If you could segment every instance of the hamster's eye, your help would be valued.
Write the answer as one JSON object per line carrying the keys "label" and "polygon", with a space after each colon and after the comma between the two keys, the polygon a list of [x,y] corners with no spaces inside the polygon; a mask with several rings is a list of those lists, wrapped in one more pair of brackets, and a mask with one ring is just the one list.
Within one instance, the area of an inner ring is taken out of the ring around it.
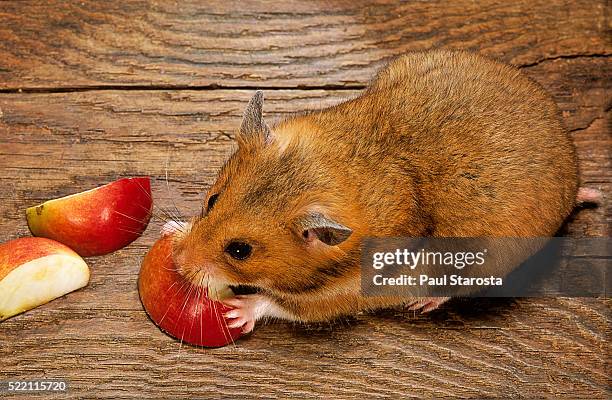
{"label": "hamster's eye", "polygon": [[244,260],[250,256],[252,248],[249,244],[242,242],[232,241],[226,246],[225,251],[228,254],[233,258],[239,260]]}
{"label": "hamster's eye", "polygon": [[219,195],[217,194],[213,194],[209,199],[207,205],[207,210],[210,211],[216,202],[218,198]]}

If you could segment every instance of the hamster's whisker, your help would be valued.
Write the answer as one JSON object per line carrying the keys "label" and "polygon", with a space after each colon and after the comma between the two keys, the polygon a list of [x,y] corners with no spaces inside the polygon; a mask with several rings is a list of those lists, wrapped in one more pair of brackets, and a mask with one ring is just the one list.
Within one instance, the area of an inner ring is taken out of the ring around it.
{"label": "hamster's whisker", "polygon": [[[202,297],[204,292],[203,289],[202,285],[204,280],[205,274],[206,273],[202,273],[200,276],[199,283],[199,293],[197,301],[198,301],[198,304],[201,304]],[[200,312],[200,317],[199,321],[200,329],[200,339],[204,338],[203,337],[203,312]]]}
{"label": "hamster's whisker", "polygon": [[[232,346],[232,347],[236,348],[236,344],[230,331],[226,318],[222,315],[218,316],[221,320],[222,324],[222,330],[224,334],[224,338],[230,337],[229,338],[231,342]],[[218,297],[218,294],[215,295]]]}
{"label": "hamster's whisker", "polygon": [[[235,343],[232,337],[228,327],[227,322],[224,316],[219,314],[218,311],[216,301],[212,301],[212,307],[210,307],[212,314],[216,319],[220,327],[224,337],[224,341],[228,342],[228,337],[235,348]],[[211,278],[210,274],[206,273],[207,279],[206,289],[207,291],[207,295],[210,299],[210,293],[208,293],[210,286],[210,282]],[[217,298],[218,293],[215,293],[215,297]]]}
{"label": "hamster's whisker", "polygon": [[[181,274],[181,273],[177,267],[172,264],[173,266],[173,268],[169,268],[164,266],[161,266],[162,269],[173,272]],[[169,254],[168,253],[164,259],[164,263],[165,262],[173,255],[170,253]]]}
{"label": "hamster's whisker", "polygon": [[176,217],[169,212],[171,211],[166,209],[158,208],[159,211],[164,213],[164,217],[160,217],[159,215],[154,215],[158,220],[165,224],[169,222],[174,222],[174,230],[182,234],[188,233],[191,227],[190,224],[185,222],[184,218],[180,218]]}
{"label": "hamster's whisker", "polygon": [[[226,325],[225,318],[224,316],[219,314],[218,311],[216,301],[211,302],[214,311],[214,315],[215,315],[217,321],[217,325],[221,327],[221,330],[224,336],[224,339],[226,342],[228,337],[225,330]],[[210,299],[211,294],[207,293]],[[215,292],[215,298],[217,297]],[[208,292],[208,288],[207,286],[207,290]],[[231,340],[231,335],[230,338]]]}
{"label": "hamster's whisker", "polygon": [[[195,285],[192,284],[192,287],[195,287],[194,293],[191,295],[195,298],[196,302],[196,311],[198,311],[198,309],[200,306],[201,305],[199,301],[199,286]],[[195,323],[195,319],[192,318],[190,328],[190,334],[193,330],[194,324]]]}
{"label": "hamster's whisker", "polygon": [[[138,204],[139,207],[145,210],[150,211],[151,217],[155,217],[160,221],[164,223],[172,221],[176,222],[180,222],[180,218],[178,218],[167,210],[158,206],[153,202],[151,204],[152,208],[148,210],[142,205]],[[152,197],[148,191],[144,189],[140,183],[137,183],[141,190],[148,196],[152,199]]]}
{"label": "hamster's whisker", "polygon": [[[156,218],[164,223],[172,221],[176,222],[180,222],[184,217],[176,205],[170,193],[168,179],[168,157],[166,166],[165,177],[168,193],[168,195],[177,213],[172,213],[157,206],[152,201],[151,216]],[[141,182],[136,182],[141,191],[145,194],[152,199],[152,196],[149,191],[144,188],[140,183]],[[143,205],[138,204],[139,207],[146,209]],[[161,212],[163,216],[155,212],[157,211]],[[181,231],[182,234],[186,232]]]}
{"label": "hamster's whisker", "polygon": [[151,191],[146,190],[136,179],[135,181],[136,183],[144,194],[149,198],[152,200],[152,196],[150,192]]}
{"label": "hamster's whisker", "polygon": [[[149,210],[145,207],[139,204],[137,205],[140,207],[144,210],[150,211],[151,215],[151,217],[154,217],[160,220],[165,223],[166,222],[167,222],[172,219],[171,218],[169,214],[168,214],[162,209],[153,204],[153,208]],[[159,212],[163,214],[163,216],[157,213]]]}
{"label": "hamster's whisker", "polygon": [[[168,304],[171,304],[173,299],[174,299],[179,292],[184,289],[184,284],[185,286],[186,282],[182,282],[181,284],[172,296]],[[160,325],[170,310],[170,306],[168,308],[162,317],[159,322]],[[170,289],[179,281],[175,282],[167,289],[165,293],[169,293]]]}
{"label": "hamster's whisker", "polygon": [[119,229],[121,231],[133,234],[138,235],[142,234],[142,230],[141,232],[123,228],[121,227],[117,227],[117,229]]}
{"label": "hamster's whisker", "polygon": [[179,222],[181,221],[177,220],[175,216],[166,209],[161,207],[154,206],[159,213],[161,213],[161,215],[157,214],[159,219],[164,223],[173,221],[174,222]]}
{"label": "hamster's whisker", "polygon": [[184,218],[184,217],[176,205],[170,191],[168,175],[169,167],[170,151],[170,147],[168,150],[168,154],[166,159],[165,174],[165,179],[168,197],[169,197],[176,211],[175,216],[179,221]]}
{"label": "hamster's whisker", "polygon": [[[177,323],[179,323],[183,315],[186,306],[189,301],[190,301],[194,286],[192,282],[189,279],[187,282],[189,285],[187,293],[177,319]],[[180,356],[180,352],[182,347],[183,339],[186,328],[186,326],[185,325],[181,334],[179,350],[179,358]],[[193,325],[193,320],[192,323]]]}
{"label": "hamster's whisker", "polygon": [[174,230],[183,234],[184,234],[188,233],[191,229],[191,224],[188,223],[183,220],[173,220],[170,222],[174,222],[173,227]]}
{"label": "hamster's whisker", "polygon": [[180,356],[182,348],[183,340],[185,329],[184,327],[183,330],[181,334],[181,337],[179,341],[179,347],[177,359],[180,360]]}
{"label": "hamster's whisker", "polygon": [[156,206],[155,207],[155,211],[157,212],[156,216],[161,217],[160,219],[164,222],[174,221],[174,217],[164,208]]}
{"label": "hamster's whisker", "polygon": [[173,272],[175,272],[178,270],[174,269],[165,267],[161,267],[162,269]]}
{"label": "hamster's whisker", "polygon": [[[193,287],[193,283],[189,280],[191,279],[186,279],[184,283],[188,286],[189,284],[187,293],[185,297],[185,300],[182,307],[178,317],[177,319],[177,323],[179,323],[182,317],[183,313],[184,310],[187,304],[190,299]],[[179,344],[178,358],[180,359],[180,355],[182,348],[183,340],[186,328],[186,326],[184,326],[180,337]],[[192,320],[192,324],[190,330],[193,326],[193,322]]]}
{"label": "hamster's whisker", "polygon": [[163,211],[170,221],[180,222],[181,218],[177,215],[175,214],[173,210],[169,207],[162,208],[158,207],[161,211]]}
{"label": "hamster's whisker", "polygon": [[[175,219],[170,213],[162,208],[159,207],[152,202],[151,215],[152,216],[156,217],[165,223],[165,222],[172,221]],[[149,193],[144,189],[140,183],[137,183],[141,190],[149,196]],[[148,210],[148,209],[140,204],[137,204],[138,206],[144,210],[150,211]],[[156,214],[156,210],[162,213],[165,217],[165,218],[162,217],[158,214]]]}
{"label": "hamster's whisker", "polygon": [[222,332],[224,337],[224,342],[225,340],[227,343],[228,336],[233,346],[234,345],[235,347],[235,344],[228,327],[227,324],[226,320],[224,316],[219,314],[217,304],[217,302],[213,300],[212,305],[214,310],[214,314],[217,320],[217,325],[220,326]]}
{"label": "hamster's whisker", "polygon": [[113,210],[116,214],[121,215],[121,216],[129,219],[139,223],[143,223],[144,221],[125,214],[120,212],[116,210]]}
{"label": "hamster's whisker", "polygon": [[178,208],[175,203],[173,199],[171,198],[172,205],[173,209],[172,208],[168,209],[168,212],[172,215],[174,220],[179,221],[181,221],[185,219],[185,217],[181,211]]}
{"label": "hamster's whisker", "polygon": [[[210,281],[210,275],[208,274],[206,274],[206,291],[207,289],[206,295],[209,296],[211,295],[208,293],[208,289]],[[214,308],[209,306],[208,309],[211,319],[212,321],[212,317],[215,317],[215,312]]]}
{"label": "hamster's whisker", "polygon": [[[153,217],[156,221],[161,222],[162,225],[171,222],[176,222],[175,227],[178,232],[182,234],[188,233],[189,229],[188,225],[182,223],[182,221],[176,220],[165,210],[161,208],[157,207],[157,210],[152,210],[151,217]],[[163,215],[159,214],[163,212]]]}

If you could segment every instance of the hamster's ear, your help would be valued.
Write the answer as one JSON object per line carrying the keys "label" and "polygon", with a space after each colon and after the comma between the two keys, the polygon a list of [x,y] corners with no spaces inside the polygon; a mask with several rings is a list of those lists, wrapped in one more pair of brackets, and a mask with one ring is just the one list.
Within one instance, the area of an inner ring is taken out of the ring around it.
{"label": "hamster's ear", "polygon": [[263,105],[263,91],[257,90],[246,107],[240,129],[240,141],[247,143],[254,141],[261,141],[265,144],[269,143],[271,139],[270,129],[264,120],[262,111]]}
{"label": "hamster's ear", "polygon": [[318,240],[330,246],[338,245],[346,240],[352,233],[351,229],[333,220],[318,212],[312,212],[298,219],[296,226],[298,230],[306,242],[311,242]]}

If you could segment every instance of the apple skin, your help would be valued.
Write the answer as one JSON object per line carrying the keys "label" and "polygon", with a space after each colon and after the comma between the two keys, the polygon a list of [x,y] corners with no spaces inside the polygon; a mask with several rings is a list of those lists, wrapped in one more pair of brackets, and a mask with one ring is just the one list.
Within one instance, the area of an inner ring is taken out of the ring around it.
{"label": "apple skin", "polygon": [[124,247],[139,237],[146,228],[150,218],[153,204],[150,187],[150,179],[146,177],[124,178],[100,187],[80,193],[48,201],[40,205],[28,208],[26,214],[29,228],[34,236],[49,238],[61,242],[73,249],[80,255],[86,257],[107,254]]}
{"label": "apple skin", "polygon": [[139,276],[138,284],[141,302],[152,321],[164,332],[184,342],[195,345],[206,347],[220,347],[234,342],[242,333],[241,328],[227,328],[223,314],[232,309],[219,302],[209,299],[206,295],[206,289],[196,287],[177,271],[171,256],[172,246],[172,236],[167,236],[158,240],[144,258]]}
{"label": "apple skin", "polygon": [[78,254],[63,244],[46,238],[19,238],[0,245],[0,321],[48,302],[87,285],[90,275],[88,266]]}

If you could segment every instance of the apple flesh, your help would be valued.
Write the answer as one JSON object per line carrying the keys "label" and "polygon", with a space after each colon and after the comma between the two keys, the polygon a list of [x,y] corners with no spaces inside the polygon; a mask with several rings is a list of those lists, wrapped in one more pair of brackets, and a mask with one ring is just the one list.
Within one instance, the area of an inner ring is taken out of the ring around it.
{"label": "apple flesh", "polygon": [[61,242],[73,249],[82,256],[91,256],[107,254],[124,247],[139,237],[148,225],[152,209],[152,199],[150,187],[150,180],[147,176],[135,178],[125,178],[91,190],[61,198],[48,201],[40,205],[28,208],[26,214],[29,228],[34,236],[45,237]]}
{"label": "apple flesh", "polygon": [[45,238],[21,238],[0,244],[0,321],[48,302],[87,285],[90,275],[88,266],[82,258],[72,250],[61,243]]}
{"label": "apple flesh", "polygon": [[241,328],[228,328],[223,315],[231,309],[218,301],[210,299],[207,295],[208,289],[194,285],[178,272],[171,257],[172,245],[172,236],[167,236],[158,240],[144,258],[140,272],[138,284],[141,301],[146,311],[155,324],[163,331],[180,340],[191,344],[207,347],[221,347],[233,342],[242,334]]}

